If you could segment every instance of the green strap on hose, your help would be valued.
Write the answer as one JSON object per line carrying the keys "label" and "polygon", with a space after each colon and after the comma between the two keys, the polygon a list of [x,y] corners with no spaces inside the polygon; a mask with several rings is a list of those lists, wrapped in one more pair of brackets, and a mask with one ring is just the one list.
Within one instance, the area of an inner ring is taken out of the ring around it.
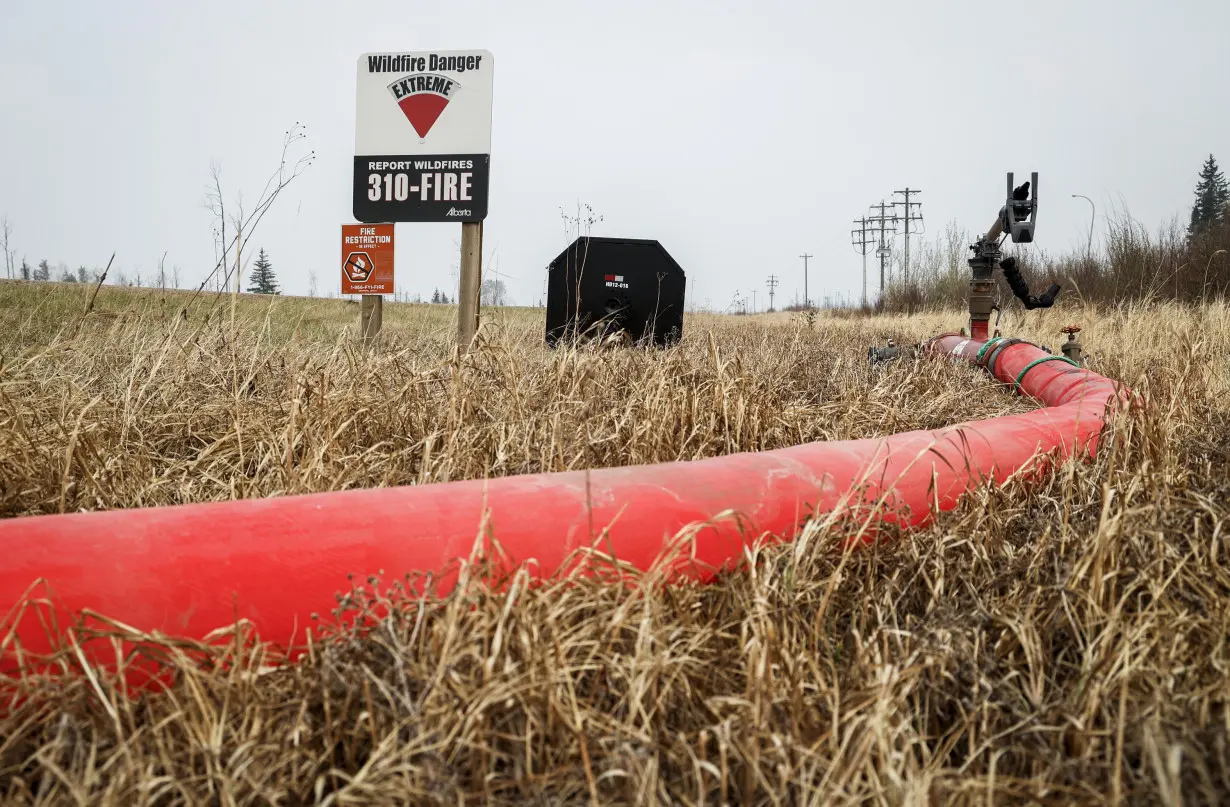
{"label": "green strap on hose", "polygon": [[979,350],[976,355],[975,362],[977,364],[981,364],[984,355],[990,348],[998,343],[1009,338],[1000,336],[987,341]]}
{"label": "green strap on hose", "polygon": [[1063,361],[1075,367],[1079,366],[1075,362],[1065,356],[1050,355],[1035,360],[1029,363],[1020,373],[1016,378],[1013,386],[1019,390],[1021,381],[1028,371],[1037,365],[1045,362],[1054,360]]}

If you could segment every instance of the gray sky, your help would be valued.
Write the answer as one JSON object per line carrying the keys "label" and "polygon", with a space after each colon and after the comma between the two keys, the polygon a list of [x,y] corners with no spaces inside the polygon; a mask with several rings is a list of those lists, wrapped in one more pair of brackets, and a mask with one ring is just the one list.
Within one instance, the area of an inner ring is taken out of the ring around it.
{"label": "gray sky", "polygon": [[[1189,211],[1199,166],[1211,151],[1230,169],[1229,2],[1072,0],[836,3],[631,0],[620,2],[346,2],[72,2],[0,0],[0,215],[9,215],[18,258],[101,266],[114,249],[117,267],[149,273],[162,253],[182,268],[181,286],[198,282],[214,262],[210,213],[203,207],[211,160],[221,165],[225,193],[254,201],[278,158],[282,134],[299,120],[317,160],[267,215],[249,248],[265,247],[288,293],[305,293],[313,269],[322,294],[339,287],[340,225],[350,217],[356,59],[362,52],[486,48],[495,56],[491,200],[483,244],[519,304],[537,301],[546,264],[566,243],[559,208],[587,202],[605,217],[592,234],[659,239],[685,269],[695,302],[724,308],[736,291],[756,290],[763,309],[767,275],[781,276],[778,303],[802,293],[802,252],[811,253],[810,296],[859,293],[862,261],[849,245],[851,222],[900,187],[920,188],[929,241],[953,218],[972,232],[986,228],[1001,203],[1005,171],[1040,171],[1037,245],[1055,253],[1083,246],[1091,209],[1075,192],[1096,200],[1099,221],[1118,204],[1150,228]],[[455,285],[457,224],[399,224],[398,289],[428,295],[434,286]]]}

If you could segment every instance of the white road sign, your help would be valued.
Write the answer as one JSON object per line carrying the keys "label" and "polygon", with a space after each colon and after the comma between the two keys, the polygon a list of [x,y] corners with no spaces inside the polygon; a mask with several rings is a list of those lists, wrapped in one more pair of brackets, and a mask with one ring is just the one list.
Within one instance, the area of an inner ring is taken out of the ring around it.
{"label": "white road sign", "polygon": [[487,216],[494,60],[488,50],[363,53],[357,64],[355,155],[353,189],[353,215],[359,222],[481,221]]}

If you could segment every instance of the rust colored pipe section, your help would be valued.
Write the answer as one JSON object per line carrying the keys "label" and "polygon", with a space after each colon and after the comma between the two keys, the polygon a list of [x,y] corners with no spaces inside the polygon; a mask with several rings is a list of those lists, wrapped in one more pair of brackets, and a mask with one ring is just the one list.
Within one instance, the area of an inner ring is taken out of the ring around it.
{"label": "rust colored pipe section", "polygon": [[[1034,412],[873,439],[817,443],[697,461],[469,481],[142,509],[16,518],[0,521],[0,611],[7,611],[30,595],[47,598],[61,627],[86,608],[140,630],[198,639],[243,617],[266,639],[283,647],[303,641],[313,613],[325,616],[337,605],[335,594],[376,573],[387,583],[411,573],[449,569],[437,581],[440,593],[456,582],[456,562],[469,556],[484,519],[511,565],[527,563],[536,576],[561,570],[573,551],[591,545],[593,532],[609,531],[594,546],[641,570],[649,568],[675,533],[697,522],[713,522],[696,533],[691,551],[673,564],[672,574],[704,581],[737,562],[747,542],[766,532],[790,540],[811,514],[847,511],[876,522],[915,526],[956,505],[959,496],[989,478],[1001,481],[1055,451],[1062,457],[1094,446],[1116,385],[1095,373],[1053,360],[1033,366],[1020,381],[1023,391],[1047,404]],[[13,639],[28,653],[49,650],[48,633],[29,610],[0,629],[4,671],[13,673]],[[1028,364],[1049,354],[1020,342],[996,352],[995,377],[1011,384]],[[946,334],[928,342],[929,354],[973,360],[984,343]],[[115,666],[114,651],[102,643],[91,654],[103,665]],[[733,519],[712,521],[730,509],[739,512],[743,528]]]}

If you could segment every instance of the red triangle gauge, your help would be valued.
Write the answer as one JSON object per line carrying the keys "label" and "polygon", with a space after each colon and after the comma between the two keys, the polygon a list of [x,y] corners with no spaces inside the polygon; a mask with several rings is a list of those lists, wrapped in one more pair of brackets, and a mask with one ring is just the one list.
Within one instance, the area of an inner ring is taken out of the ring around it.
{"label": "red triangle gauge", "polygon": [[440,74],[420,73],[406,76],[388,85],[388,89],[396,100],[403,113],[421,138],[425,138],[455,93],[461,86],[456,80]]}

